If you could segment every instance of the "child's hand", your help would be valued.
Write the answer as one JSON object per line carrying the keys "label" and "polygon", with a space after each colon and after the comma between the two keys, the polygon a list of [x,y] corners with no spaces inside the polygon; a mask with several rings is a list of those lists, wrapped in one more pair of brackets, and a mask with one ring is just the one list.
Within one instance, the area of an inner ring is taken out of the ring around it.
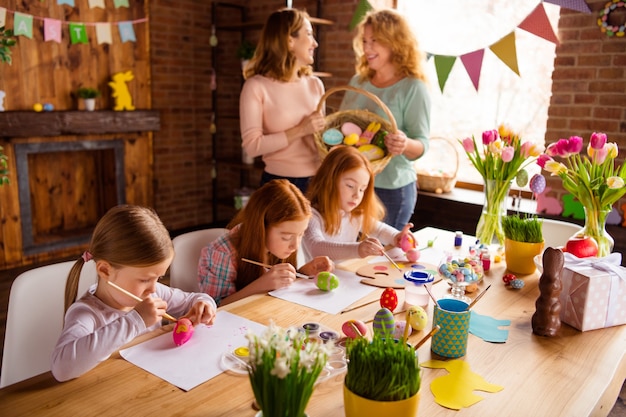
{"label": "child's hand", "polygon": [[134,308],[140,315],[144,322],[147,328],[151,326],[162,320],[162,318],[166,311],[167,305],[165,301],[160,298],[147,297],[147,298],[137,304]]}
{"label": "child's hand", "polygon": [[296,278],[295,273],[295,268],[289,263],[280,263],[272,266],[269,270],[256,280],[261,287],[262,291],[269,291],[290,286]]}
{"label": "child's hand", "polygon": [[194,326],[195,326],[201,323],[204,324],[209,325],[213,323],[216,313],[215,308],[210,304],[204,301],[197,301],[185,316],[191,320]]}
{"label": "child's hand", "polygon": [[417,246],[417,241],[414,237],[410,229],[414,226],[412,223],[407,223],[400,232],[400,233],[396,234],[394,238],[394,244],[396,247],[400,247],[402,237],[406,235],[410,235],[410,236],[415,242],[416,248]]}
{"label": "child's hand", "polygon": [[358,247],[358,251],[359,257],[363,258],[369,256],[374,255],[378,256],[383,254],[384,249],[382,245],[378,239],[374,238],[368,237],[360,243]]}
{"label": "child's hand", "polygon": [[300,272],[306,275],[312,276],[316,276],[320,272],[326,271],[331,272],[334,270],[334,262],[327,256],[318,256],[308,263],[304,265],[300,268]]}

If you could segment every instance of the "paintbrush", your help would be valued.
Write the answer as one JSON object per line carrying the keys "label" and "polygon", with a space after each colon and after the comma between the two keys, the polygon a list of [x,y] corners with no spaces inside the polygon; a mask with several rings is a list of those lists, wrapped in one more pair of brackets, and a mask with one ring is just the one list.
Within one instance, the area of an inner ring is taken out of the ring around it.
{"label": "paintbrush", "polygon": [[[266,264],[252,260],[244,258],[240,258],[242,259],[242,261],[253,264],[259,266],[269,269],[273,266]],[[297,272],[295,272],[296,277],[304,279],[310,279],[313,277]]]}
{"label": "paintbrush", "polygon": [[[139,297],[133,294],[119,286],[110,281],[107,280],[107,283],[114,288],[126,295],[130,297],[139,302],[141,302],[144,300]],[[163,317],[171,321],[177,322],[178,320],[172,316],[167,313],[163,313]]]}

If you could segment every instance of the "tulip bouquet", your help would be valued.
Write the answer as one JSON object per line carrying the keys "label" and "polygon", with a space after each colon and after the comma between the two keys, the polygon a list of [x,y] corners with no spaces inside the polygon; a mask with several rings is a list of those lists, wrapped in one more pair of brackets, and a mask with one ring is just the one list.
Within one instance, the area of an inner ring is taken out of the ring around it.
{"label": "tulip bouquet", "polygon": [[560,177],[564,188],[574,196],[583,206],[585,210],[585,226],[581,233],[593,237],[598,245],[598,257],[610,255],[613,245],[613,239],[605,231],[606,218],[612,209],[613,204],[621,198],[626,192],[626,163],[620,167],[615,165],[615,159],[618,155],[618,147],[616,143],[608,143],[606,134],[594,132],[587,147],[587,155],[580,155],[583,148],[583,138],[574,135],[568,139],[562,139],[548,146],[545,153],[539,156],[537,163],[552,175]]}
{"label": "tulip bouquet", "polygon": [[531,142],[522,142],[520,136],[512,132],[504,126],[500,126],[498,130],[489,130],[482,133],[482,150],[474,138],[466,138],[460,141],[469,159],[484,179],[485,185],[485,204],[477,226],[476,236],[482,243],[491,244],[495,236],[500,246],[504,244],[504,233],[502,227],[502,216],[506,215],[505,201],[511,184],[514,178],[519,186],[524,186],[528,181],[528,175],[525,168],[537,158],[543,150]]}
{"label": "tulip bouquet", "polygon": [[271,323],[261,336],[250,333],[246,336],[249,341],[249,348],[250,352],[248,374],[257,404],[261,408],[263,417],[305,417],[304,411],[312,393],[316,381],[326,364],[328,355],[333,346],[333,342],[310,341],[306,333],[295,328],[283,329]]}

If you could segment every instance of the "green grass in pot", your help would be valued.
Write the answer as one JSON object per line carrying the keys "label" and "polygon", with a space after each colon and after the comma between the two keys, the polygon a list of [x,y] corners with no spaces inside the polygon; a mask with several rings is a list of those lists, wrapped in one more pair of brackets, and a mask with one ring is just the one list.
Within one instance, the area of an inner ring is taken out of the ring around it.
{"label": "green grass in pot", "polygon": [[514,241],[532,243],[538,243],[543,242],[542,229],[542,221],[538,218],[534,216],[522,218],[518,215],[510,215],[503,218],[502,223],[505,236],[507,238]]}
{"label": "green grass in pot", "polygon": [[376,334],[371,342],[365,338],[358,338],[354,340],[347,346],[348,366],[345,382],[346,387],[355,394],[368,399],[378,401],[394,401],[403,400],[411,397],[419,391],[421,378],[418,360],[415,350],[410,346],[393,339],[384,339]]}

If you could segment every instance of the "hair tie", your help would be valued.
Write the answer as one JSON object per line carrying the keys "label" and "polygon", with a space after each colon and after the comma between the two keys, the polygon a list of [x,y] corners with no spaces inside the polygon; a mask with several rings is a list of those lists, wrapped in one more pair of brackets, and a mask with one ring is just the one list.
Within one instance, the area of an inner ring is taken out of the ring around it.
{"label": "hair tie", "polygon": [[93,259],[93,255],[88,251],[85,251],[81,256],[85,263],[88,262]]}

